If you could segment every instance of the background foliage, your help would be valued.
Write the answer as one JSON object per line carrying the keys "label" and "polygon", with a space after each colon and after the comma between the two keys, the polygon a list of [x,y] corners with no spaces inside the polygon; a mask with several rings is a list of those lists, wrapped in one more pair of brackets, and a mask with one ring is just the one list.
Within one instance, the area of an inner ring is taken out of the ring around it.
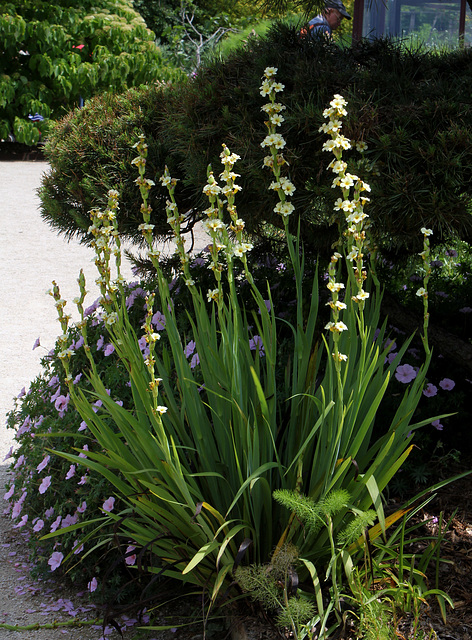
{"label": "background foliage", "polygon": [[[215,60],[200,70],[192,82],[168,88],[152,86],[117,97],[106,96],[90,101],[84,110],[73,112],[54,127],[45,150],[52,167],[42,186],[43,217],[57,230],[87,239],[88,209],[104,202],[97,189],[115,184],[121,194],[119,230],[139,243],[139,205],[129,164],[131,157],[119,141],[130,137],[133,131],[144,132],[149,145],[148,174],[155,179],[167,163],[173,176],[182,180],[177,202],[191,228],[204,204],[200,186],[206,178],[207,163],[216,163],[222,138],[241,156],[242,190],[239,201],[247,212],[248,231],[263,235],[266,223],[280,224],[265,203],[269,177],[262,177],[258,134],[264,119],[257,94],[262,69],[274,63],[285,86],[287,110],[285,114],[291,178],[298,188],[293,201],[302,219],[302,236],[316,249],[327,249],[336,238],[337,228],[328,212],[335,199],[321,146],[322,134],[318,131],[324,106],[334,93],[342,93],[349,101],[351,115],[345,125],[347,137],[369,144],[361,164],[366,170],[372,189],[371,218],[376,239],[385,249],[417,251],[418,245],[416,229],[424,225],[435,230],[434,241],[457,235],[470,242],[472,235],[471,207],[472,157],[470,88],[472,81],[472,54],[469,50],[436,55],[423,51],[411,51],[388,41],[362,42],[346,50],[331,43],[322,44],[300,38],[296,28],[278,25],[266,36],[252,39],[224,60]],[[163,194],[151,194],[156,235],[166,234]],[[358,163],[350,163],[351,170],[358,171]]]}
{"label": "background foliage", "polygon": [[[34,144],[47,132],[50,119],[58,118],[85,99],[106,90],[122,91],[129,87],[160,80],[169,80],[183,74],[164,65],[160,51],[154,42],[154,36],[132,5],[131,0],[101,0],[94,2],[87,0],[78,4],[72,0],[60,0],[52,4],[42,0],[13,1],[2,3],[0,18],[0,139],[5,139],[12,133],[19,143]],[[37,113],[45,119],[40,124],[31,122],[29,118]]]}

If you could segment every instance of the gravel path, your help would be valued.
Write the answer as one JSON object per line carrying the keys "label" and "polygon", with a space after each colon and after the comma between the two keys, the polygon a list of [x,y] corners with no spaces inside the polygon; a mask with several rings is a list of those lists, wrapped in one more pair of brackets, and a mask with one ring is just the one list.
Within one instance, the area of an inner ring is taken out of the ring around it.
{"label": "gravel path", "polygon": [[[13,398],[36,377],[40,370],[40,358],[53,347],[60,330],[52,298],[46,294],[54,279],[59,284],[63,298],[70,301],[66,309],[74,318],[72,299],[78,295],[77,277],[81,266],[85,273],[89,294],[86,300],[90,304],[97,296],[92,249],[73,241],[69,243],[52,231],[40,218],[37,191],[43,174],[49,167],[44,161],[0,161],[0,283],[1,288],[0,323],[0,497],[7,477],[7,463],[2,461],[13,443],[12,432],[5,428],[5,415],[13,406]],[[36,583],[30,578],[23,553],[25,544],[20,532],[12,528],[10,520],[0,516],[0,623],[27,625],[37,623],[50,623],[57,619],[70,620],[74,611],[83,616],[82,608],[88,605],[86,593],[82,598],[71,597],[59,586],[54,589],[54,584]],[[24,631],[20,633],[0,628],[0,638],[28,640],[35,638],[42,640],[95,640],[102,637],[101,630],[88,627],[81,629]],[[132,279],[130,265],[125,265],[123,271],[125,278]],[[205,246],[205,239],[202,233],[197,239],[197,249]],[[32,347],[39,336],[42,347],[33,351]],[[120,638],[114,631],[108,638]]]}

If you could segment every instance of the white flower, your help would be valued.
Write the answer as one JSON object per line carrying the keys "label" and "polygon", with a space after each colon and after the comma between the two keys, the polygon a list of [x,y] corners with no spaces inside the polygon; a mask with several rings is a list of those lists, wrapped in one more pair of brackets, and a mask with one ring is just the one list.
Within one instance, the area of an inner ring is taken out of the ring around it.
{"label": "white flower", "polygon": [[264,75],[266,78],[270,78],[276,75],[278,68],[274,67],[266,67],[266,69],[264,71]]}
{"label": "white flower", "polygon": [[161,415],[162,415],[167,412],[168,408],[167,407],[158,405],[156,408],[156,411]]}
{"label": "white flower", "polygon": [[421,227],[421,232],[425,237],[429,236],[433,234],[433,231],[430,229],[423,227],[422,229]]}
{"label": "white flower", "polygon": [[365,292],[362,288],[357,294],[356,296],[355,296],[357,300],[366,300],[371,295],[367,292]]}
{"label": "white flower", "polygon": [[360,141],[356,143],[356,150],[360,152],[367,150],[368,146],[364,141]]}
{"label": "white flower", "polygon": [[427,297],[427,292],[424,287],[422,287],[417,290],[416,295],[419,297]]}
{"label": "white flower", "polygon": [[341,283],[330,281],[329,283],[328,281],[327,288],[332,292],[338,292],[345,287],[343,283]]}
{"label": "white flower", "polygon": [[283,116],[279,114],[275,114],[270,117],[270,122],[275,125],[278,126],[280,126],[283,121],[285,120]]}
{"label": "white flower", "polygon": [[278,213],[284,217],[288,216],[294,211],[295,207],[291,203],[285,202],[284,203],[280,202],[279,202],[273,209],[275,213]]}

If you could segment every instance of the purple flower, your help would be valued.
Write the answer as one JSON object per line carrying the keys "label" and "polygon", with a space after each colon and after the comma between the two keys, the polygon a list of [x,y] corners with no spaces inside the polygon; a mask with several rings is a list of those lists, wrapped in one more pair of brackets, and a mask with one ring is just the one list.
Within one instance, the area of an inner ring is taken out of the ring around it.
{"label": "purple flower", "polygon": [[389,353],[385,360],[386,363],[390,364],[395,360],[398,355],[397,351],[392,353]]}
{"label": "purple flower", "polygon": [[26,394],[26,392],[25,387],[23,387],[17,397],[19,399],[25,396]]}
{"label": "purple flower", "polygon": [[436,420],[431,423],[438,431],[442,431],[444,427],[443,426],[440,422],[440,420]]}
{"label": "purple flower", "polygon": [[44,526],[44,521],[41,519],[39,519],[36,523],[34,527],[33,526],[33,531],[38,532],[42,530]]}
{"label": "purple flower", "polygon": [[49,380],[48,385],[50,388],[59,384],[59,379],[57,375],[55,375]]}
{"label": "purple flower", "polygon": [[82,476],[80,481],[76,484],[81,485],[85,485],[87,481],[88,476],[87,475],[83,475],[85,476]]}
{"label": "purple flower", "polygon": [[78,429],[78,431],[82,431],[86,429],[87,427],[87,423],[84,421],[82,421]]}
{"label": "purple flower", "polygon": [[110,512],[112,511],[114,507],[115,499],[114,497],[110,497],[103,503],[103,507],[102,507],[104,511]]}
{"label": "purple flower", "polygon": [[455,386],[455,382],[449,378],[445,378],[439,382],[439,386],[444,390],[452,390]]}
{"label": "purple flower", "polygon": [[38,490],[40,494],[44,494],[51,484],[51,476],[46,476],[42,481],[40,485]]}
{"label": "purple flower", "polygon": [[431,383],[428,383],[423,391],[423,395],[427,397],[432,397],[436,395],[438,390],[436,386]]}
{"label": "purple flower", "polygon": [[132,553],[135,549],[135,547],[131,545],[129,545],[126,550],[126,554],[125,561],[126,564],[132,566],[136,563],[136,554],[132,554]]}
{"label": "purple flower", "polygon": [[32,349],[33,350],[34,350],[40,346],[40,338],[38,337],[35,341],[33,346]]}
{"label": "purple flower", "polygon": [[452,257],[456,257],[458,256],[458,252],[457,251],[453,249],[448,249],[450,250],[446,250],[445,254],[448,256]]}
{"label": "purple flower", "polygon": [[198,353],[195,353],[192,358],[190,362],[190,366],[192,370],[193,369],[200,363],[200,361]]}
{"label": "purple flower", "polygon": [[36,469],[39,473],[40,472],[44,469],[45,469],[48,464],[50,460],[50,456],[48,455],[46,455],[42,462],[37,465]]}
{"label": "purple flower", "polygon": [[52,524],[50,528],[50,531],[51,533],[56,531],[59,526],[61,522],[62,518],[61,516],[58,516],[54,522]]}
{"label": "purple flower", "polygon": [[66,480],[71,479],[75,474],[76,470],[76,466],[72,464],[71,464],[67,473],[65,477]]}
{"label": "purple flower", "polygon": [[[83,458],[87,458],[87,455],[85,453],[81,452],[80,454],[79,452],[79,457]],[[83,447],[82,451],[89,451],[88,446],[86,443]]]}
{"label": "purple flower", "polygon": [[62,520],[61,524],[61,528],[65,528],[69,526],[71,526],[77,523],[78,517],[79,516],[75,515],[67,514]]}
{"label": "purple flower", "polygon": [[70,399],[70,398],[69,394],[65,395],[67,396],[61,395],[56,399],[55,403],[55,407],[57,411],[61,414],[62,414],[67,411],[68,406]]}
{"label": "purple flower", "polygon": [[15,465],[14,464],[14,469],[16,469],[20,467],[24,462],[25,460],[25,456],[22,454],[21,454],[18,459]]}
{"label": "purple flower", "polygon": [[55,392],[50,398],[50,402],[53,403],[54,403],[61,394],[61,390],[60,387],[58,387]]}
{"label": "purple flower", "polygon": [[191,340],[186,346],[184,350],[184,354],[187,358],[194,353],[196,345],[195,341]]}
{"label": "purple flower", "polygon": [[51,568],[51,571],[55,571],[60,565],[64,557],[62,553],[55,551],[57,552],[53,552],[48,562]]}
{"label": "purple flower", "polygon": [[397,367],[395,374],[396,379],[401,382],[406,384],[412,381],[416,377],[417,373],[413,367],[408,364],[404,364],[406,365],[401,365]]}
{"label": "purple flower", "polygon": [[81,544],[79,540],[76,540],[72,548],[74,555],[77,555],[83,551],[84,547],[82,543]]}
{"label": "purple flower", "polygon": [[472,312],[472,308],[467,306],[460,309],[459,308],[459,312],[464,313],[470,313]]}
{"label": "purple flower", "polygon": [[6,454],[3,460],[4,461],[5,461],[11,457],[12,457],[13,451],[13,444],[10,448],[9,452]]}
{"label": "purple flower", "polygon": [[104,356],[107,357],[112,354],[115,350],[115,349],[113,345],[114,344],[108,343],[105,347],[103,351],[104,352]]}
{"label": "purple flower", "polygon": [[23,515],[25,516],[22,516],[21,520],[16,526],[15,524],[15,528],[20,528],[26,525],[28,520],[28,515]]}
{"label": "purple flower", "polygon": [[101,334],[96,344],[96,346],[97,350],[101,350],[104,344],[104,336],[102,335]]}
{"label": "purple flower", "polygon": [[98,584],[97,580],[94,576],[91,581],[88,584],[88,588],[90,592],[94,592],[97,588]]}
{"label": "purple flower", "polygon": [[46,510],[44,516],[48,519],[54,515],[54,507],[51,507]]}
{"label": "purple flower", "polygon": [[166,321],[165,315],[159,311],[157,311],[153,316],[151,320],[152,323],[155,327],[157,331],[161,331],[165,329]]}
{"label": "purple flower", "polygon": [[16,519],[20,515],[23,506],[21,501],[17,501],[14,505],[12,511],[12,519]]}
{"label": "purple flower", "polygon": [[82,375],[84,374],[80,373],[74,378],[73,383],[74,385],[78,383],[82,377]]}
{"label": "purple flower", "polygon": [[86,501],[83,501],[81,505],[78,507],[77,508],[77,512],[80,513],[84,513],[87,507],[87,505]]}
{"label": "purple flower", "polygon": [[4,494],[3,499],[5,500],[9,500],[12,496],[14,492],[15,488],[15,484],[12,484],[10,488],[7,493]]}
{"label": "purple flower", "polygon": [[258,347],[259,351],[259,355],[264,357],[265,353],[263,343],[261,336],[257,335],[255,335],[249,342],[249,346],[251,350],[256,350]]}

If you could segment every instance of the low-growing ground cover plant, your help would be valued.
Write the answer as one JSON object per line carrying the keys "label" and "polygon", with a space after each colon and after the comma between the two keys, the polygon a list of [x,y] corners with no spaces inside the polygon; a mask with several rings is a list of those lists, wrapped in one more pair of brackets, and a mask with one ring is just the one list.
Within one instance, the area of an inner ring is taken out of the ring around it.
{"label": "low-growing ground cover plant", "polygon": [[[44,527],[37,494],[51,496],[59,515],[41,540],[50,553],[47,563],[53,571],[78,557],[96,557],[96,566],[103,572],[102,554],[117,546],[122,569],[172,578],[203,589],[211,606],[230,586],[236,566],[275,566],[282,555],[300,559],[296,569],[303,581],[311,578],[316,596],[299,621],[300,599],[285,605],[281,621],[299,635],[316,626],[322,635],[327,625],[342,618],[340,594],[363,550],[362,535],[369,528],[373,541],[405,514],[403,510],[386,519],[380,496],[410,454],[415,431],[441,416],[415,421],[414,412],[423,394],[430,358],[427,321],[421,334],[427,361],[416,370],[401,362],[412,340],[408,337],[395,353],[385,325],[380,322],[381,290],[369,263],[369,185],[350,171],[342,153],[351,143],[340,132],[347,102],[336,95],[325,114],[326,151],[335,154],[329,166],[342,195],[335,204],[341,239],[327,266],[306,264],[303,247],[288,229],[295,186],[286,173],[285,140],[278,132],[286,108],[276,97],[283,89],[271,66],[265,70],[261,93],[270,100],[263,106],[268,132],[261,145],[268,151],[263,164],[274,174],[270,189],[276,193],[275,212],[282,218],[290,261],[267,265],[279,275],[263,283],[247,257],[253,248],[236,207],[238,156],[224,146],[220,157],[224,167],[218,182],[210,167],[204,192],[209,201],[206,225],[211,238],[207,259],[192,259],[185,251],[175,193],[179,185],[166,170],[161,181],[168,190],[167,217],[175,236],[182,277],[168,281],[154,247],[148,195],[154,183],[145,177],[147,146],[142,138],[137,144],[138,185],[143,199],[141,232],[148,247],[147,256],[156,269],[157,287],[125,287],[119,274],[120,246],[116,218],[118,194],[111,190],[106,211],[93,210],[90,232],[94,237],[102,296],[99,309],[84,309],[86,283],[79,277],[80,296],[75,300],[83,320],[71,331],[57,284],[51,289],[63,328],[52,363],[53,370],[61,361],[65,371],[51,385],[44,379],[37,383],[44,404],[58,411],[50,426],[64,419],[73,403],[76,433],[71,429],[74,447],[50,446],[35,466],[22,475],[21,468],[41,433],[52,438],[25,399],[12,424],[29,409],[18,434],[26,451],[14,461],[20,482],[7,492],[15,521],[39,534]],[[409,384],[386,425],[374,424],[392,377]],[[54,491],[51,472],[58,456],[65,481],[73,481],[64,512],[64,496]],[[80,489],[93,474],[106,480],[95,497],[95,514]],[[422,228],[426,276],[417,293],[427,307],[430,229]],[[213,282],[207,289],[197,275],[203,266]],[[284,279],[290,282],[294,300],[290,310]],[[179,289],[185,290],[187,313],[183,318]],[[117,259],[118,278],[111,278],[112,255]],[[35,514],[21,513],[28,500]],[[28,483],[38,488],[32,501]],[[95,574],[90,580],[90,589],[98,585]],[[322,287],[319,291],[318,269],[322,270]],[[285,571],[296,572],[291,560]],[[326,302],[327,316],[318,307]],[[83,360],[77,371],[77,353]]]}

